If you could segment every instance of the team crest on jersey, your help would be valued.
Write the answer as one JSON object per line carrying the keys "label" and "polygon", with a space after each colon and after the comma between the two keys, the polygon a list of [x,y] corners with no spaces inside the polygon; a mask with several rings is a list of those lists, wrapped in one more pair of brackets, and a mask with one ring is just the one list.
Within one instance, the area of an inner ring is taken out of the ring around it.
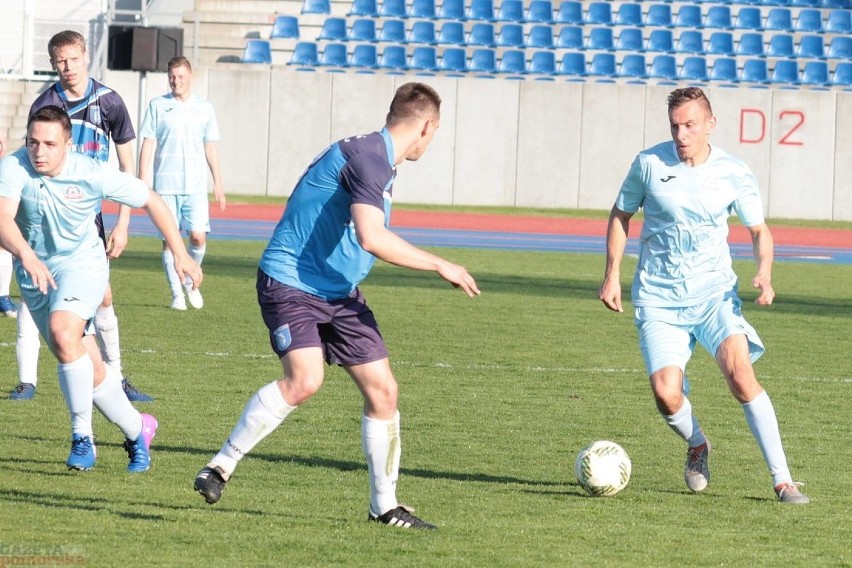
{"label": "team crest on jersey", "polygon": [[719,180],[715,178],[706,178],[702,179],[701,186],[701,191],[715,191],[719,189]]}
{"label": "team crest on jersey", "polygon": [[292,337],[289,328],[289,324],[285,324],[274,331],[274,336],[276,344],[278,350],[283,352],[289,347],[292,342]]}
{"label": "team crest on jersey", "polygon": [[74,185],[70,185],[72,186],[67,187],[65,191],[65,199],[73,201],[79,200],[83,198],[83,193],[79,186]]}
{"label": "team crest on jersey", "polygon": [[89,121],[90,122],[98,125],[101,121],[102,116],[101,115],[101,108],[97,105],[91,105],[88,107]]}

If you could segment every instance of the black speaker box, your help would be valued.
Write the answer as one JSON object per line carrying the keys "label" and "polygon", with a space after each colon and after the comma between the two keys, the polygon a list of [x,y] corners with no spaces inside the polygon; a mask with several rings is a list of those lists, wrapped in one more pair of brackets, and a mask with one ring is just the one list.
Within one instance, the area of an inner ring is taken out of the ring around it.
{"label": "black speaker box", "polygon": [[168,61],[172,58],[183,54],[183,28],[144,27],[138,26],[110,26],[108,33],[108,54],[107,61],[109,69],[143,71],[166,72]]}

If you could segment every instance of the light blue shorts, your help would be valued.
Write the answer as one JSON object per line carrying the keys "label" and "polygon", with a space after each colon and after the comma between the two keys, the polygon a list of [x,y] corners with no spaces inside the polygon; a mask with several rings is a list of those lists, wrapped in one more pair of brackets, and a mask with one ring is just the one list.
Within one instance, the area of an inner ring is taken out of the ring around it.
{"label": "light blue shorts", "polygon": [[635,311],[635,324],[638,330],[640,347],[649,376],[662,368],[673,366],[680,368],[684,373],[697,341],[714,357],[721,343],[731,335],[744,334],[748,341],[751,362],[755,361],[766,351],[756,331],[743,317],[741,311],[742,302],[733,291],[723,296],[699,305],[679,308],[638,307]]}
{"label": "light blue shorts", "polygon": [[180,230],[191,232],[210,232],[208,196],[206,192],[200,192],[190,195],[161,195],[161,197],[172,214],[174,219]]}
{"label": "light blue shorts", "polygon": [[56,311],[68,311],[77,315],[87,323],[85,335],[93,333],[93,319],[97,309],[103,300],[109,278],[108,265],[103,247],[98,240],[98,246],[86,251],[77,252],[71,257],[48,264],[57,287],[55,290],[48,286],[48,293],[44,294],[34,286],[32,280],[16,260],[16,279],[25,302],[41,335],[49,345],[53,344],[49,329],[50,314]]}

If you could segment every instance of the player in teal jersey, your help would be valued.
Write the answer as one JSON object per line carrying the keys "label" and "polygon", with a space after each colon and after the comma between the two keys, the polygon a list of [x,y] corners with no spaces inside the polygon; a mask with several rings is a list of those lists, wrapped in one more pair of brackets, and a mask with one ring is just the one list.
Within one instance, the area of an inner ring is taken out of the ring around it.
{"label": "player in teal jersey", "polygon": [[612,311],[622,312],[620,264],[625,249],[630,219],[642,207],[644,214],[638,265],[633,282],[632,293],[640,345],[656,403],[667,424],[688,443],[684,474],[687,487],[694,492],[704,491],[711,477],[707,463],[711,447],[692,410],[685,370],[697,341],[714,356],[734,397],[741,403],[747,421],[768,465],[777,497],[783,503],[808,503],[790,475],[776,417],[770,398],[756,379],[752,363],[764,353],[764,347],[754,328],[743,318],[728,243],[728,217],[734,211],[751,233],[757,272],[751,284],[759,290],[757,305],[771,305],[775,295],[771,282],[773,239],[765,220],[756,178],[745,164],[709,142],[716,123],[709,101],[701,89],[693,87],[673,91],[668,98],[668,114],[672,140],[642,151],[632,164],[608,220],[606,273],[598,298]]}

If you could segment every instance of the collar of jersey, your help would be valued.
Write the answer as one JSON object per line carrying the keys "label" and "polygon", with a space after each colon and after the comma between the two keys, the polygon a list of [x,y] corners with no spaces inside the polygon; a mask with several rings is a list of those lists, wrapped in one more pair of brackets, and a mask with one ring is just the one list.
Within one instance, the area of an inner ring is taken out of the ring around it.
{"label": "collar of jersey", "polygon": [[380,131],[381,136],[385,142],[387,153],[387,158],[390,165],[395,168],[394,157],[394,153],[393,142],[387,129],[383,127]]}

